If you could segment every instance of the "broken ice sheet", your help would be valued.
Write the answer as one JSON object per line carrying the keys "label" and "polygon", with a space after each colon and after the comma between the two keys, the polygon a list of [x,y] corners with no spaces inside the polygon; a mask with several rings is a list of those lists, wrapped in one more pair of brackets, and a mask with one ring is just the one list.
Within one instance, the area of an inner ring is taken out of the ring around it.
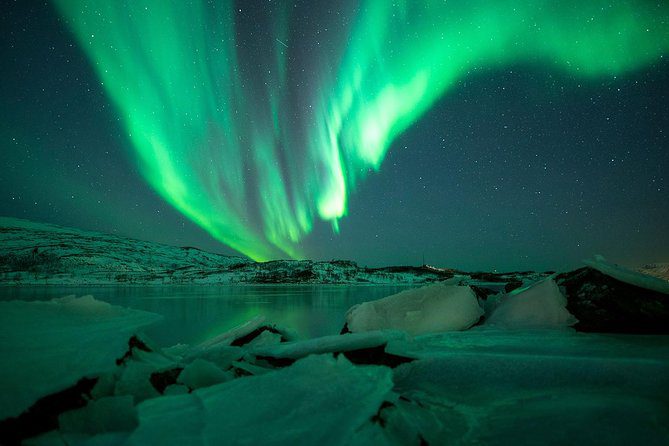
{"label": "broken ice sheet", "polygon": [[85,407],[69,411],[64,413],[59,416],[59,425],[61,433],[94,434],[108,432],[130,432],[137,426],[137,417],[132,396],[122,396],[120,397],[105,397],[98,400],[90,401]]}
{"label": "broken ice sheet", "polygon": [[289,359],[295,359],[305,357],[312,354],[333,353],[337,353],[383,346],[391,340],[403,339],[406,338],[406,334],[402,332],[394,330],[381,330],[361,333],[350,333],[342,335],[334,335],[293,342],[289,342],[273,345],[263,345],[251,348],[250,352],[256,356]]}
{"label": "broken ice sheet", "polygon": [[[436,415],[443,426],[462,426],[452,433],[427,429],[421,433],[429,444],[581,444],[636,444],[642,437],[644,444],[667,444],[669,416],[669,363],[666,356],[666,348],[658,347],[657,353],[644,358],[625,355],[626,349],[593,356],[573,354],[579,350],[578,344],[567,343],[558,349],[556,339],[548,339],[554,346],[543,354],[523,352],[523,345],[529,338],[515,335],[517,347],[513,349],[510,335],[502,343],[505,347],[498,351],[490,350],[486,352],[460,348],[450,352],[435,345],[419,352],[422,359],[397,367],[394,372],[395,390],[408,399],[417,403],[416,414],[424,418],[431,414]],[[594,426],[594,432],[606,432],[599,437],[582,426]],[[526,335],[544,339],[539,331]],[[608,349],[616,350],[616,345],[609,342]],[[421,416],[419,408],[427,408]],[[484,332],[488,336],[496,336],[491,332]],[[600,344],[601,351],[608,347]]]}
{"label": "broken ice sheet", "polygon": [[390,368],[375,366],[355,366],[342,357],[335,359],[329,355],[313,355],[298,361],[289,367],[267,374],[239,379],[195,391],[191,394],[156,398],[144,402],[138,406],[140,425],[130,438],[129,444],[138,445],[149,444],[308,444],[331,445],[345,444],[353,437],[355,431],[366,423],[377,412],[383,401],[391,395],[392,382]]}
{"label": "broken ice sheet", "polygon": [[91,377],[112,370],[116,367],[115,360],[121,357],[128,348],[128,339],[142,328],[161,319],[161,315],[114,306],[89,296],[79,297],[70,296],[45,302],[9,301],[0,303],[0,368],[2,372],[0,383],[0,419],[16,416],[31,406],[37,399],[73,385],[83,376]]}
{"label": "broken ice sheet", "polygon": [[177,382],[186,386],[191,389],[196,389],[206,387],[230,380],[234,378],[232,373],[223,371],[213,363],[203,359],[196,359],[182,370],[178,377]]}

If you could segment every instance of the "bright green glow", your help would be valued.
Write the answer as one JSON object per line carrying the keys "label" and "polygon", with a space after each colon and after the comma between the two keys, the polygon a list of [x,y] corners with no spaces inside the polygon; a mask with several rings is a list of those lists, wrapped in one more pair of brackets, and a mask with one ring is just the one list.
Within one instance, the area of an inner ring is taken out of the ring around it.
{"label": "bright green glow", "polygon": [[[239,26],[231,1],[213,6],[204,1],[136,0],[131,2],[74,0],[56,0],[57,5],[94,65],[129,134],[141,173],[160,195],[219,240],[257,260],[299,255],[299,240],[310,231],[316,218],[330,221],[337,232],[339,219],[346,215],[348,195],[369,169],[378,170],[393,139],[418,119],[461,78],[482,67],[522,63],[553,67],[588,78],[625,74],[660,59],[669,49],[669,7],[666,2],[579,0],[394,1],[380,0],[361,1],[339,54],[314,48],[313,66],[304,66],[305,76],[289,64],[292,48],[290,7],[273,7],[267,14],[273,27],[260,48],[245,48],[243,27]],[[297,81],[310,87],[296,98],[291,88]]]}

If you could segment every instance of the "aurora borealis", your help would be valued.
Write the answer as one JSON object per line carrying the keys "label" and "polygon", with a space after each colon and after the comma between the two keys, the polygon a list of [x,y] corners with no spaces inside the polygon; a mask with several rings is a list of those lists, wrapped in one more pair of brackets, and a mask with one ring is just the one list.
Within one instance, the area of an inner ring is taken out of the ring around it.
{"label": "aurora borealis", "polygon": [[[57,0],[55,4],[62,28],[71,31],[77,48],[88,60],[128,142],[126,152],[145,181],[169,204],[221,242],[256,260],[311,256],[340,257],[336,251],[305,248],[303,241],[324,221],[340,233],[340,223],[352,217],[351,201],[373,176],[382,174],[398,139],[420,124],[430,112],[454,113],[442,105],[467,82],[476,83],[480,73],[526,70],[567,79],[568,87],[599,84],[609,80],[626,81],[664,62],[669,48],[669,4],[638,1],[481,1],[459,2],[416,1],[306,2],[189,2],[145,1],[120,2]],[[399,182],[414,167],[399,168]],[[662,157],[666,139],[653,149]],[[445,200],[457,194],[442,190]],[[437,230],[449,232],[449,221]],[[541,104],[549,99],[538,97],[533,100]],[[455,176],[446,169],[442,177]]]}

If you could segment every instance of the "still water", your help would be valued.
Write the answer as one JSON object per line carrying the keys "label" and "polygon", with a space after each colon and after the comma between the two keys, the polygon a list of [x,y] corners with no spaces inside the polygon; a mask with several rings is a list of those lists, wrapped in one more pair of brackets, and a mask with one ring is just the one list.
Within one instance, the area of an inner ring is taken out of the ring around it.
{"label": "still water", "polygon": [[292,330],[301,338],[313,337],[339,333],[344,323],[344,317],[348,308],[358,303],[381,298],[408,288],[408,286],[376,286],[308,285],[249,285],[245,286],[133,287],[43,287],[0,288],[1,300],[44,300],[73,294],[79,296],[90,294],[96,298],[113,304],[163,314],[164,320],[148,328],[144,332],[159,345],[167,346],[179,343],[196,343],[234,327],[258,315],[264,315],[268,323]]}

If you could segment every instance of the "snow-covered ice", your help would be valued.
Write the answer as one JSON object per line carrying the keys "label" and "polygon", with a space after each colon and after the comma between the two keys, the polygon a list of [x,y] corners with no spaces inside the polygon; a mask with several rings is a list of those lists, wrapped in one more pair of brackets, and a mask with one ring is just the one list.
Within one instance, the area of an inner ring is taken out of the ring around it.
{"label": "snow-covered ice", "polygon": [[226,373],[214,364],[206,360],[198,358],[184,368],[178,376],[177,382],[186,386],[191,389],[197,389],[207,387],[233,379],[234,376],[230,373]]}
{"label": "snow-covered ice", "polygon": [[79,297],[70,296],[45,302],[32,302],[16,301],[0,302],[0,356],[2,375],[0,382],[0,419],[18,415],[39,398],[71,386],[84,376],[90,377],[113,370],[116,366],[115,361],[127,351],[129,338],[142,328],[161,319],[160,315],[115,306],[96,300],[90,296]]}
{"label": "snow-covered ice", "polygon": [[157,398],[138,405],[139,426],[129,439],[129,445],[162,444],[212,444],[245,445],[257,444],[276,445],[302,444],[335,445],[344,444],[354,436],[356,431],[374,415],[391,392],[392,382],[390,369],[378,366],[354,366],[343,357],[335,359],[324,354],[305,358],[288,367],[265,375],[243,378],[195,391],[191,394]]}
{"label": "snow-covered ice", "polygon": [[387,330],[381,331],[373,331],[361,333],[349,333],[342,335],[327,336],[300,341],[283,343],[274,345],[254,347],[250,349],[250,353],[256,356],[286,359],[296,359],[305,357],[312,354],[337,353],[365,349],[382,346],[386,344],[391,340],[404,338],[405,334],[399,331]]}
{"label": "snow-covered ice", "polygon": [[58,417],[59,428],[62,433],[88,434],[92,435],[107,432],[132,432],[136,427],[138,422],[134,399],[129,395],[124,396],[105,397],[89,402],[85,407],[78,409],[65,412]]}
{"label": "snow-covered ice", "polygon": [[405,331],[411,335],[416,335],[425,333],[467,329],[477,322],[483,313],[474,293],[469,286],[453,286],[440,283],[419,288],[407,290],[385,298],[356,305],[349,309],[346,316],[346,321],[348,328],[352,333],[384,329],[395,329]]}
{"label": "snow-covered ice", "polygon": [[543,328],[553,328],[568,327],[574,325],[578,320],[566,309],[567,301],[560,291],[554,280],[546,279],[527,288],[518,290],[502,296],[492,310],[490,314],[486,319],[485,324],[512,329]]}
{"label": "snow-covered ice", "polygon": [[[39,398],[71,385],[83,376],[98,378],[85,406],[55,414],[59,423],[29,433],[33,435],[59,428],[29,439],[24,444],[113,445],[175,444],[321,444],[329,445],[468,444],[637,444],[666,444],[669,439],[669,337],[580,333],[565,327],[573,320],[554,281],[549,279],[504,295],[487,297],[487,323],[473,327],[482,311],[471,287],[440,285],[413,290],[361,305],[349,312],[349,327],[383,325],[394,329],[372,330],[294,341],[259,317],[192,347],[182,343],[161,351],[146,336],[134,337],[128,353],[128,341],[137,330],[157,319],[156,315],[112,306],[89,297],[61,299],[47,302],[0,302],[2,370],[3,410],[5,401],[20,401],[7,416],[15,416]],[[400,357],[402,361],[391,363],[386,359]]]}

